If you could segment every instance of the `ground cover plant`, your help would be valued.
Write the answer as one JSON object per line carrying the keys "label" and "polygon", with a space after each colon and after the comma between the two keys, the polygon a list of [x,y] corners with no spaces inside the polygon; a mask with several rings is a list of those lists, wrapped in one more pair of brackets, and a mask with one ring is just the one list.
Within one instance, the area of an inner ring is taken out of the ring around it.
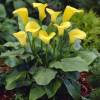
{"label": "ground cover plant", "polygon": [[90,9],[94,10],[99,16],[100,8],[100,0],[94,0],[96,1],[90,0],[70,0],[75,3],[73,4],[77,4],[75,5],[81,8],[83,8],[87,10],[92,10]]}
{"label": "ground cover plant", "polygon": [[[100,59],[99,58],[99,49],[100,49],[98,45],[100,41],[98,37],[100,28],[99,25],[99,17],[97,18],[95,14],[91,11],[87,14],[82,10],[74,8],[75,7],[67,6],[64,10],[57,11],[48,7],[48,4],[38,3],[33,3],[34,10],[37,10],[38,17],[34,17],[34,14],[29,17],[29,9],[24,7],[16,9],[13,13],[17,20],[18,24],[17,29],[15,29],[13,34],[12,28],[8,28],[12,30],[8,32],[12,35],[7,34],[7,36],[2,39],[0,49],[1,54],[0,57],[3,61],[8,69],[6,69],[6,73],[1,73],[1,89],[11,90],[13,95],[14,96],[10,96],[16,100],[35,100],[40,98],[40,100],[54,99],[55,100],[67,99],[71,100],[73,99],[77,100],[86,99],[91,99],[88,97],[95,98],[100,98],[93,96],[97,93],[94,91],[90,94],[91,90],[95,88],[99,87],[99,85],[95,87],[94,80],[90,80],[94,87],[92,88],[89,86],[88,82],[84,85],[82,82],[82,78],[85,75],[89,75],[89,71],[96,76],[99,76],[94,68],[98,68]],[[7,37],[11,35],[12,41],[9,37],[7,41]],[[61,94],[62,90],[66,95]],[[98,77],[94,79],[100,80]],[[99,89],[97,89],[97,90],[99,94]],[[93,75],[91,79],[93,79]]]}

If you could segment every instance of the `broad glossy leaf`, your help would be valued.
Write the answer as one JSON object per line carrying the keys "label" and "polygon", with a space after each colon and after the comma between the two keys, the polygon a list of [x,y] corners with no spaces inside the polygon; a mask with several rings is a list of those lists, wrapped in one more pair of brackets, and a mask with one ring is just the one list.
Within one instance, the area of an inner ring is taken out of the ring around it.
{"label": "broad glossy leaf", "polygon": [[0,4],[0,18],[5,18],[6,16],[6,12],[5,8],[3,4]]}
{"label": "broad glossy leaf", "polygon": [[68,72],[64,75],[66,75],[66,78],[74,80],[79,80],[80,78],[80,72],[75,71],[73,72]]}
{"label": "broad glossy leaf", "polygon": [[29,98],[29,100],[36,100],[43,96],[45,93],[45,92],[44,88],[37,86],[39,87],[31,88]]}
{"label": "broad glossy leaf", "polygon": [[17,49],[18,49],[19,43],[17,42],[8,42],[3,45],[3,46],[12,48]]}
{"label": "broad glossy leaf", "polygon": [[69,93],[73,98],[75,100],[80,100],[81,95],[80,94],[80,87],[78,83],[75,81],[66,79],[65,78],[64,83]]}
{"label": "broad glossy leaf", "polygon": [[89,66],[97,57],[97,56],[94,52],[88,51],[81,51],[80,53],[79,51],[79,56],[85,60],[88,64]]}
{"label": "broad glossy leaf", "polygon": [[50,68],[53,68],[60,69],[65,72],[72,71],[80,71],[78,72],[84,71],[88,71],[88,66],[87,62],[80,57],[74,57],[72,58],[67,58],[60,60],[62,61],[57,61],[51,64],[50,63]]}
{"label": "broad glossy leaf", "polygon": [[50,98],[54,96],[59,88],[60,88],[61,84],[61,81],[60,80],[56,80],[52,82],[47,86],[45,88],[46,93],[48,96],[48,98]]}
{"label": "broad glossy leaf", "polygon": [[14,67],[18,65],[19,63],[20,65],[20,61],[14,56],[12,56],[8,57],[5,61],[5,65],[6,64],[11,67]]}
{"label": "broad glossy leaf", "polygon": [[25,76],[25,72],[19,72],[21,73],[17,72],[15,72],[11,73],[11,74],[7,76],[6,81],[6,87],[4,87],[8,90],[11,90],[15,88],[16,88],[16,80],[17,82],[20,78],[24,78]]}
{"label": "broad glossy leaf", "polygon": [[24,49],[23,48],[21,49],[9,51],[7,50],[6,52],[2,53],[1,53],[0,57],[4,58],[12,56],[18,56],[23,54],[24,53]]}
{"label": "broad glossy leaf", "polygon": [[35,80],[38,85],[45,85],[49,84],[51,80],[55,78],[57,72],[51,69],[45,68],[40,68],[33,77],[34,77]]}

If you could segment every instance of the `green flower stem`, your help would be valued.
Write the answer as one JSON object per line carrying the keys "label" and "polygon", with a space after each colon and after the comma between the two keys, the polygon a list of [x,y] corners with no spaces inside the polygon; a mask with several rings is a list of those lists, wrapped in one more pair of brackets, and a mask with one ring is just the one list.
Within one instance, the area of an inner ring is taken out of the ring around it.
{"label": "green flower stem", "polygon": [[56,39],[53,44],[53,54],[55,61],[56,59],[56,53],[55,55],[56,51]]}
{"label": "green flower stem", "polygon": [[48,45],[46,45],[46,68],[48,65]]}
{"label": "green flower stem", "polygon": [[[35,46],[35,41],[34,43],[35,39],[34,38],[32,44],[28,33],[27,34],[27,35],[30,47],[33,55],[34,55],[38,58],[38,62],[40,62],[42,64],[43,63],[40,57],[36,52],[35,49],[36,49]],[[34,49],[33,51],[33,47],[34,45]]]}
{"label": "green flower stem", "polygon": [[32,45],[33,49],[34,47],[34,51],[36,54],[35,48],[36,50],[35,45],[35,38],[33,38]]}
{"label": "green flower stem", "polygon": [[63,37],[61,37],[60,42],[60,56],[62,59],[62,46],[64,45],[63,42]]}
{"label": "green flower stem", "polygon": [[56,45],[56,43],[54,43],[53,51],[54,53],[53,52],[54,56],[55,57]]}
{"label": "green flower stem", "polygon": [[41,51],[43,47],[43,45],[42,40],[41,42]]}
{"label": "green flower stem", "polygon": [[58,55],[58,59],[62,58],[61,57],[61,38],[59,36],[58,46],[59,54]]}
{"label": "green flower stem", "polygon": [[38,59],[38,61],[41,63],[39,64],[43,64],[42,60],[38,54],[36,55]]}
{"label": "green flower stem", "polygon": [[33,48],[31,42],[28,32],[27,33],[26,31],[28,40],[31,50],[33,55],[34,55],[34,52],[32,48]]}

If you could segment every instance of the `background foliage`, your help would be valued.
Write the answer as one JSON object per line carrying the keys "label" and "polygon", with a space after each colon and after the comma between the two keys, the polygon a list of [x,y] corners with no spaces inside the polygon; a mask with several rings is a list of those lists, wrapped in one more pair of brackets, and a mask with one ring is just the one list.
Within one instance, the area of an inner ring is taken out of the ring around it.
{"label": "background foliage", "polygon": [[[3,47],[1,45],[9,41],[15,41],[15,39],[11,34],[16,31],[18,30],[16,18],[13,18],[12,11],[17,8],[25,6],[28,7],[30,15],[35,14],[35,17],[38,17],[38,15],[34,13],[36,13],[36,11],[33,11],[33,7],[32,7],[31,3],[36,2],[43,2],[43,3],[47,2],[51,8],[58,10],[64,9],[66,5],[70,5],[69,4],[78,8],[83,8],[88,11],[87,12],[86,14],[85,12],[85,16],[81,15],[78,15],[72,18],[72,21],[76,23],[79,28],[87,32],[88,37],[84,43],[84,47],[88,49],[92,49],[94,48],[98,50],[100,53],[100,19],[99,15],[100,9],[100,0],[0,0],[0,48],[0,52],[5,51],[5,48],[8,49],[12,49],[18,46],[18,44],[14,44],[14,45],[8,43],[5,47]],[[99,69],[100,63],[100,59],[98,59],[94,64],[92,68],[90,68],[90,71],[94,74],[89,78],[90,82],[95,89],[91,94],[90,96],[92,99],[93,100],[99,100],[100,96],[100,89],[99,91],[100,85],[100,67]],[[6,88],[13,88],[17,79],[20,80],[20,78],[20,76],[24,78],[26,77],[24,76],[25,74],[28,78],[27,73],[24,73],[16,72],[16,75],[20,74],[19,75],[17,78],[13,77],[15,80],[14,80],[13,84],[9,83],[10,81],[9,80],[5,80],[10,84],[8,84]],[[5,79],[6,74],[0,74],[0,79],[3,80]],[[13,57],[10,58],[11,62],[13,59],[13,63],[12,65],[16,64],[16,59]],[[23,50],[22,49],[17,52],[18,55],[21,51],[22,53],[21,55],[23,55]],[[1,86],[5,84],[5,81],[0,82]],[[18,97],[15,98],[20,98],[24,95],[19,95],[18,93]],[[27,69],[27,64],[24,64],[20,66],[26,66],[25,68]],[[30,83],[26,82],[25,86],[26,86],[32,83]],[[20,68],[16,70],[23,70],[23,67]],[[43,93],[43,91],[40,86],[40,88],[37,89],[41,90]],[[13,54],[17,53],[14,51],[13,50]],[[11,55],[10,51],[8,54]],[[19,81],[18,86],[20,83],[20,81]],[[12,75],[13,76],[13,73],[11,73]],[[8,77],[10,78],[9,74]],[[56,83],[59,84],[59,83],[60,82]],[[29,55],[24,55],[27,56]],[[17,62],[19,63],[18,60]],[[98,80],[98,85],[97,83]],[[8,87],[11,86],[13,87]],[[53,94],[48,94],[51,95]],[[57,86],[56,88],[58,88]],[[49,91],[48,89],[47,91]],[[94,13],[95,12],[97,13]],[[24,80],[23,81],[24,83]],[[66,81],[65,82],[66,84]]]}

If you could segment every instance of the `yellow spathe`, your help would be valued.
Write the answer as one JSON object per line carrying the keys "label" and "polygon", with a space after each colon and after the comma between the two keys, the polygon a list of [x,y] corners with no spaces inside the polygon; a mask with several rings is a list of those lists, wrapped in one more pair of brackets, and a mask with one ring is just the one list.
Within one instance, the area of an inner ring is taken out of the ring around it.
{"label": "yellow spathe", "polygon": [[69,33],[69,35],[70,43],[74,43],[76,39],[81,39],[82,40],[86,38],[86,33],[85,32],[81,30],[76,28],[76,29],[71,30]]}
{"label": "yellow spathe", "polygon": [[52,10],[53,9],[46,8],[46,11],[50,14],[51,18],[51,22],[55,22],[57,17],[61,12]]}
{"label": "yellow spathe", "polygon": [[51,32],[48,36],[48,33],[46,31],[42,30],[40,30],[39,33],[39,39],[41,39],[45,44],[49,44],[50,40],[57,34],[55,32]]}
{"label": "yellow spathe", "polygon": [[53,24],[57,27],[58,31],[58,35],[60,36],[63,36],[64,34],[64,30],[70,27],[71,25],[71,23],[69,22],[63,22],[59,25],[57,24]]}
{"label": "yellow spathe", "polygon": [[67,6],[64,11],[63,18],[63,23],[65,21],[69,21],[74,14],[79,12],[83,12],[83,10],[80,10],[70,6]]}
{"label": "yellow spathe", "polygon": [[26,24],[25,29],[26,32],[31,32],[33,36],[33,37],[37,37],[38,35],[38,33],[40,29],[40,25],[35,21],[30,21]]}
{"label": "yellow spathe", "polygon": [[26,43],[27,35],[24,31],[20,31],[12,34],[17,38],[21,45],[25,45]]}
{"label": "yellow spathe", "polygon": [[48,5],[47,4],[37,3],[33,3],[33,7],[38,8],[39,13],[39,17],[41,21],[46,17],[45,9]]}
{"label": "yellow spathe", "polygon": [[17,10],[13,11],[13,14],[19,16],[24,23],[25,25],[28,21],[28,12],[27,8],[18,8],[20,9],[15,9]]}

